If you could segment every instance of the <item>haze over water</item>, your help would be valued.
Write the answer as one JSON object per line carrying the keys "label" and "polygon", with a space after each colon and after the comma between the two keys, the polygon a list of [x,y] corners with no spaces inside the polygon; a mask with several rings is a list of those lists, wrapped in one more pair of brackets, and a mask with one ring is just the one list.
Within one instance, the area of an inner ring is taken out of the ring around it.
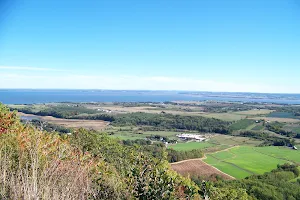
{"label": "haze over water", "polygon": [[207,100],[220,101],[245,102],[251,102],[289,104],[300,104],[300,94],[271,94],[249,93],[240,93],[194,92],[172,91],[133,91],[123,90],[125,91],[117,90],[31,90],[17,89],[13,90],[3,89],[0,92],[0,102],[7,104],[30,104],[39,103],[62,102],[153,102],[176,101],[203,101]]}

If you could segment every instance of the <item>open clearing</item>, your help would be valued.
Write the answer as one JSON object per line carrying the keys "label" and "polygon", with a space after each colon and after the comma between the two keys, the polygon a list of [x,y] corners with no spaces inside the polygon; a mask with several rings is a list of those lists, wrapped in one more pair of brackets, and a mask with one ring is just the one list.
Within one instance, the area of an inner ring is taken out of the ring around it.
{"label": "open clearing", "polygon": [[228,121],[236,121],[242,119],[244,119],[246,116],[233,113],[206,113],[202,112],[204,113],[200,113],[199,115],[205,117],[214,118],[223,120]]}
{"label": "open clearing", "polygon": [[300,123],[300,120],[298,119],[288,118],[284,118],[268,117],[251,117],[251,119],[256,120],[260,120],[264,119],[265,121],[276,122],[276,121],[279,122],[296,123]]}
{"label": "open clearing", "polygon": [[288,131],[292,131],[296,133],[300,133],[300,124],[288,124],[284,126],[284,130]]}
{"label": "open clearing", "polygon": [[131,113],[135,112],[156,113],[160,113],[163,111],[167,113],[173,114],[193,116],[200,116],[219,119],[227,121],[236,121],[241,119],[245,119],[248,116],[253,117],[270,114],[274,110],[262,109],[256,109],[245,111],[232,112],[222,113],[215,113],[203,112],[203,107],[187,106],[170,105],[152,106],[145,106],[127,107],[120,105],[116,105],[108,104],[106,105],[98,105],[96,106],[92,105],[88,105],[87,108],[92,109],[107,109],[113,112],[114,113]]}
{"label": "open clearing", "polygon": [[222,179],[228,180],[233,179],[233,178],[215,168],[207,164],[200,159],[190,159],[192,160],[181,161],[176,163],[172,163],[171,166],[173,170],[184,176],[200,176],[204,178],[210,179],[210,178],[215,176],[218,175],[222,177],[224,178]]}
{"label": "open clearing", "polygon": [[51,123],[71,128],[81,128],[97,130],[103,130],[108,126],[109,122],[104,121],[100,120],[86,120],[68,119],[63,119],[57,118],[50,116],[38,116],[30,114],[19,113],[18,112],[19,116],[23,116],[36,118]]}
{"label": "open clearing", "polygon": [[237,122],[232,124],[230,127],[231,130],[237,130],[246,129],[252,125],[254,125],[253,128],[255,125],[255,121],[253,120],[247,119],[243,119],[238,121]]}
{"label": "open clearing", "polygon": [[163,137],[167,137],[170,139],[178,139],[176,135],[179,134],[180,134],[180,132],[170,131],[151,131],[139,132],[134,130],[134,128],[130,127],[125,128],[117,127],[111,127],[111,128],[106,130],[110,135],[112,137],[118,138],[124,140],[130,140],[143,139],[147,137],[147,136],[158,135]]}
{"label": "open clearing", "polygon": [[237,147],[224,151],[208,154],[205,155],[208,157],[204,161],[211,165],[228,174],[234,177],[239,178],[244,178],[253,174],[262,174],[276,168],[277,164],[283,164],[289,162],[300,163],[300,152],[298,151],[292,150],[286,147],[276,147],[272,146],[268,147],[260,147],[240,146],[242,147]]}
{"label": "open clearing", "polygon": [[179,143],[174,145],[170,145],[167,147],[175,150],[178,151],[188,151],[196,149],[202,149],[214,146],[216,145],[210,143],[204,142],[188,142],[186,143]]}
{"label": "open clearing", "polygon": [[251,138],[235,136],[226,135],[216,134],[215,136],[210,139],[209,139],[208,143],[214,144],[216,145],[220,145],[237,146],[237,145],[244,146],[256,146],[262,143],[262,141]]}
{"label": "open clearing", "polygon": [[199,115],[206,117],[214,118],[223,120],[228,121],[237,121],[243,119],[244,119],[247,117],[253,117],[264,116],[273,112],[273,110],[263,109],[257,110],[259,109],[253,109],[255,110],[241,111],[234,112],[220,113],[208,113],[202,112],[204,113],[199,113]]}
{"label": "open clearing", "polygon": [[299,119],[294,113],[286,112],[274,112],[270,113],[267,117],[282,118],[286,118]]}
{"label": "open clearing", "polygon": [[221,150],[240,145],[243,146],[249,146],[253,147],[258,145],[262,143],[262,141],[256,140],[251,138],[234,136],[215,134],[215,135],[208,140],[209,141],[201,142],[191,142],[179,143],[167,146],[169,147],[167,148],[171,148],[178,151],[189,151],[195,149],[202,149],[204,153],[205,152],[213,152]]}
{"label": "open clearing", "polygon": [[194,107],[190,107],[188,108],[192,110],[192,112],[188,112],[183,108],[175,107],[170,105],[163,107],[140,106],[134,107],[127,107],[116,105],[105,105],[101,106],[87,106],[87,108],[92,109],[106,109],[111,111],[114,113],[132,113],[136,112],[153,113],[159,114],[160,113],[163,111],[170,114],[187,115],[191,116],[196,115],[200,116],[204,112],[201,112],[201,108]]}
{"label": "open clearing", "polygon": [[235,114],[244,115],[264,115],[272,113],[274,110],[262,109],[254,109],[252,110],[242,111],[234,112]]}

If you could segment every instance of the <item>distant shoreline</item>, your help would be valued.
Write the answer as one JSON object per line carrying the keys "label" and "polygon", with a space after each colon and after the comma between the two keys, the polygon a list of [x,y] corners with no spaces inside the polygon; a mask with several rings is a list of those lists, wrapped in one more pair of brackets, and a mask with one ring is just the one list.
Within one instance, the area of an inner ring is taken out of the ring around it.
{"label": "distant shoreline", "polygon": [[28,104],[49,103],[70,102],[74,103],[93,102],[155,102],[178,101],[209,101],[230,102],[253,103],[263,103],[286,104],[300,105],[300,94],[275,94],[253,93],[206,92],[194,92],[172,91],[147,91],[119,90],[121,91],[113,90],[40,90],[18,89],[9,90],[0,89],[0,102],[7,104]]}

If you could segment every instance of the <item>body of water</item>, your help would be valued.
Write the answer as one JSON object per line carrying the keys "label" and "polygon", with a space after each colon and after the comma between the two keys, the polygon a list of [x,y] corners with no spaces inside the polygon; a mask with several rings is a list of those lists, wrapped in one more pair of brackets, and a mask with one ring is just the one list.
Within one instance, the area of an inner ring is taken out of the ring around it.
{"label": "body of water", "polygon": [[207,100],[241,102],[264,102],[269,103],[292,104],[300,104],[300,95],[276,94],[271,94],[239,93],[218,93],[204,92],[197,94],[191,92],[161,91],[120,91],[98,90],[26,90],[16,89],[12,90],[8,89],[2,89],[0,92],[0,102],[7,104],[29,104],[40,103],[63,102],[153,102],[176,101],[202,101]]}

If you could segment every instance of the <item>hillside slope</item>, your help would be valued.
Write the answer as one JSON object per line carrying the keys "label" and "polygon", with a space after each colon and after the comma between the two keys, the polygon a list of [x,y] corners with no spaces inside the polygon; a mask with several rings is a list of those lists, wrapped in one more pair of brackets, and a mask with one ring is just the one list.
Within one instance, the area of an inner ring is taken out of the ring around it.
{"label": "hillside slope", "polygon": [[110,138],[103,134],[98,134],[81,129],[73,133],[72,136],[60,136],[55,133],[50,133],[38,130],[28,125],[21,124],[15,113],[10,112],[7,108],[0,104],[0,199],[112,199],[184,199],[189,198],[200,199],[199,192],[199,188],[191,181],[182,177],[170,169],[168,163],[164,160],[157,160],[150,156],[138,151],[135,147],[126,147],[122,145],[116,140]]}

